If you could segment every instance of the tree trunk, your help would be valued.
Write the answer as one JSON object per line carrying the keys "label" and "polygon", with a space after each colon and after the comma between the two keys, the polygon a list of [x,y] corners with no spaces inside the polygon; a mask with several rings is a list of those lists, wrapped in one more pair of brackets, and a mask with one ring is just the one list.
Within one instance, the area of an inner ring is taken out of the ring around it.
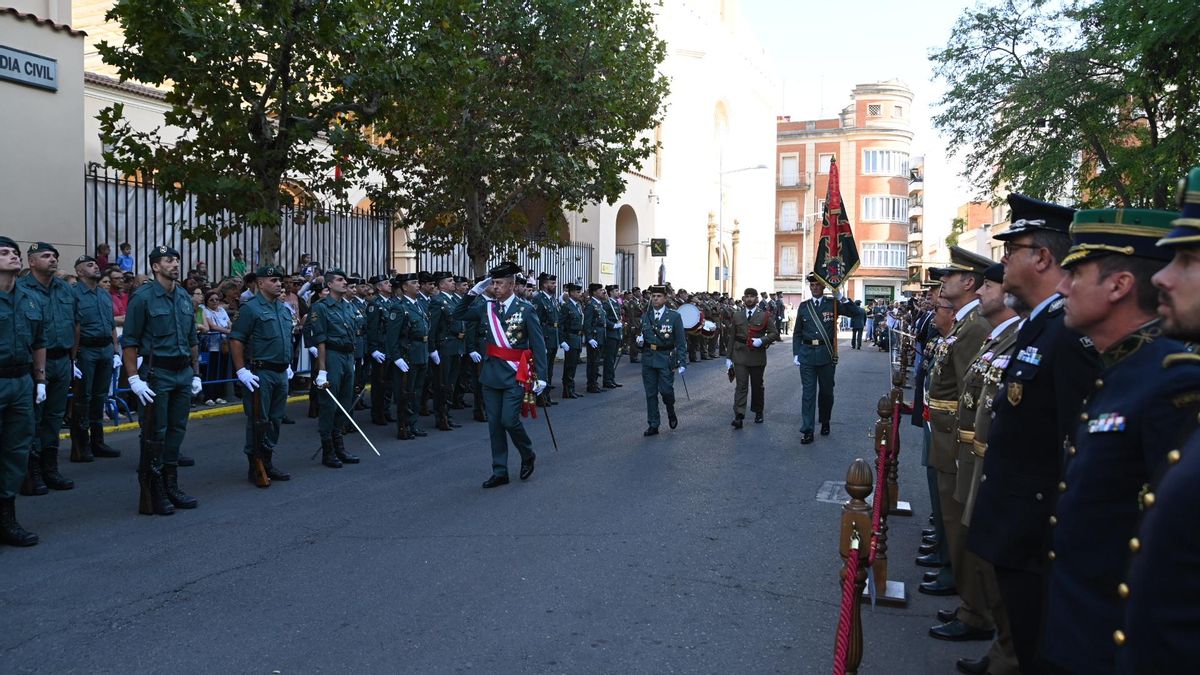
{"label": "tree trunk", "polygon": [[269,226],[265,225],[260,227],[260,231],[258,257],[260,265],[278,264],[277,257],[281,246],[280,223],[282,216],[280,209],[280,195],[277,181],[275,191],[267,191],[266,206],[270,213],[277,215],[274,224]]}

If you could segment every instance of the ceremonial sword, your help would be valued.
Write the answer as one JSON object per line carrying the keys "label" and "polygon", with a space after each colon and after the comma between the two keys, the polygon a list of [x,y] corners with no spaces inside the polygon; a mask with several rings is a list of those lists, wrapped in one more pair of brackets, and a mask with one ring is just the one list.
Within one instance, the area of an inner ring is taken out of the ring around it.
{"label": "ceremonial sword", "polygon": [[358,432],[373,450],[377,456],[382,456],[378,450],[349,413],[345,409],[332,391],[326,387],[324,390],[328,393],[330,397],[351,423]]}

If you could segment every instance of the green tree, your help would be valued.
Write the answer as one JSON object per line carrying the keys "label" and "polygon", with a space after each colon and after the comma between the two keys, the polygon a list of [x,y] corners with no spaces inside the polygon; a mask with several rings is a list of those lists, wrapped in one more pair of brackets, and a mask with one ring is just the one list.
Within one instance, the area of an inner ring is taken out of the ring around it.
{"label": "green tree", "polygon": [[952,220],[950,231],[945,240],[947,247],[953,247],[958,245],[959,237],[965,230],[967,223],[965,219],[957,217]]}
{"label": "green tree", "polygon": [[951,151],[965,158],[966,174],[974,185],[989,192],[1005,188],[1053,199],[1067,198],[1086,206],[1113,204],[1124,207],[1170,208],[1178,178],[1200,161],[1200,85],[1196,78],[1200,70],[1200,4],[1170,0],[1078,0],[1059,4],[1042,0],[995,0],[962,13],[947,45],[931,54],[937,76],[948,85],[933,123],[949,140]]}
{"label": "green tree", "polygon": [[578,209],[588,202],[614,202],[625,190],[623,171],[638,168],[658,147],[649,131],[659,123],[668,81],[657,70],[666,53],[654,30],[654,6],[645,0],[446,0],[411,3],[418,22],[431,28],[403,47],[419,53],[417,86],[408,92],[409,103],[387,101],[375,125],[385,150],[371,157],[371,165],[382,182],[372,196],[375,204],[401,214],[400,225],[408,230],[415,247],[442,253],[464,242],[476,273],[482,272],[492,251],[510,252],[563,241],[566,234],[565,212]]}
{"label": "green tree", "polygon": [[301,183],[311,194],[338,197],[367,176],[359,158],[374,151],[363,131],[388,95],[403,88],[409,62],[393,45],[409,36],[401,4],[380,0],[265,0],[258,2],[229,2],[225,0],[119,0],[107,16],[121,25],[125,38],[120,46],[102,42],[98,47],[106,63],[115,66],[121,78],[164,87],[169,106],[164,127],[148,131],[134,129],[117,103],[99,114],[106,162],[127,173],[141,172],[169,199],[181,203],[191,193],[201,222],[183,233],[186,238],[212,240],[251,225],[261,227],[259,254],[263,262],[274,262],[279,248],[281,186],[286,178]]}

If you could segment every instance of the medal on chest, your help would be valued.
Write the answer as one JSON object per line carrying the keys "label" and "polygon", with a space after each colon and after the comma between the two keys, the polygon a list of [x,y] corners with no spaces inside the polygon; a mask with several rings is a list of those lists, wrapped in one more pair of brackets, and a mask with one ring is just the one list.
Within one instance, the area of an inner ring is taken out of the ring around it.
{"label": "medal on chest", "polygon": [[1014,407],[1020,405],[1023,395],[1023,384],[1019,382],[1011,382],[1006,385],[1006,396],[1009,403]]}

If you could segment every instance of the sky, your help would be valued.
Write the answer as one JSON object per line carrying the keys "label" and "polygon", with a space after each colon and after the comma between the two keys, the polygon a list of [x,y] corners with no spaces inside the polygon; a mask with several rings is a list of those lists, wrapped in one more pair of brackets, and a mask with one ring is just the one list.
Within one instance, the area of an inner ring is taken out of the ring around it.
{"label": "sky", "polygon": [[814,0],[741,0],[740,15],[750,26],[774,67],[782,90],[777,113],[798,120],[834,117],[848,103],[855,84],[900,79],[913,91],[912,122],[914,134],[912,156],[925,155],[925,226],[931,242],[945,237],[958,206],[980,195],[960,177],[961,162],[948,157],[946,145],[931,126],[936,102],[942,95],[942,83],[933,81],[933,70],[927,54],[945,44],[960,13],[976,5],[975,0],[920,0],[900,3],[895,0],[818,1]]}

